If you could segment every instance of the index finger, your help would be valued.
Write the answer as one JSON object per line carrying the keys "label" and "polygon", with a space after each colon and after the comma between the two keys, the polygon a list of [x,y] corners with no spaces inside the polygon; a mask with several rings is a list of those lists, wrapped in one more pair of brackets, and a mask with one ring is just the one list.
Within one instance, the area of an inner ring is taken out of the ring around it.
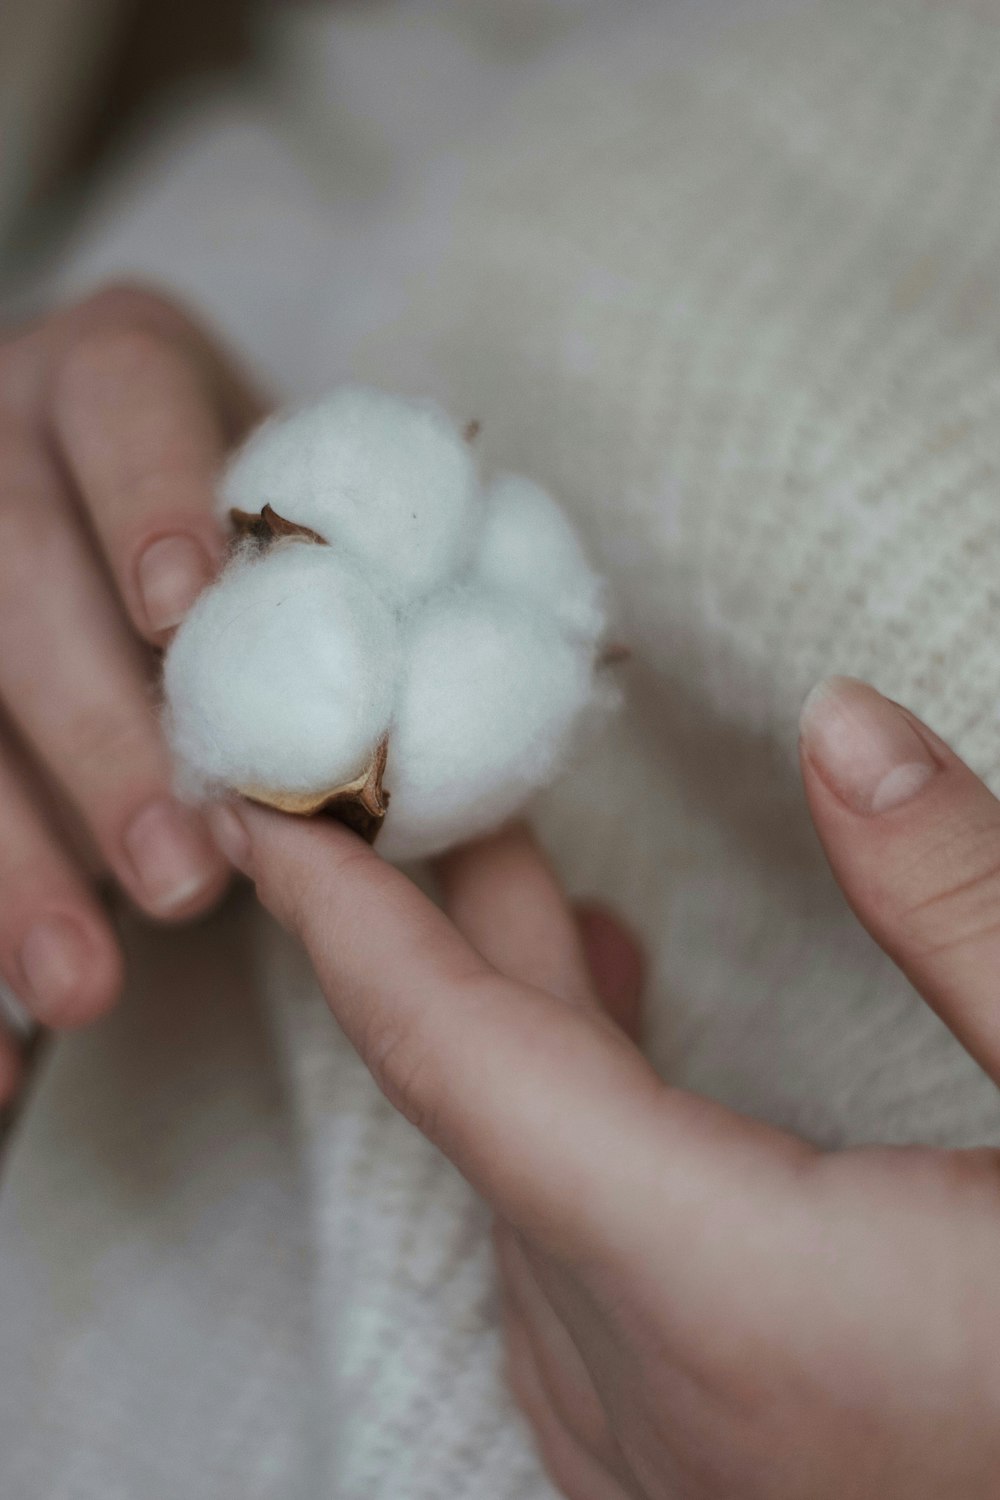
{"label": "index finger", "polygon": [[[216,481],[230,444],[265,408],[240,374],[187,315],[151,292],[119,287],[100,294],[19,340],[9,350],[3,399],[23,405],[22,418],[54,442],[112,572],[129,617],[138,632],[157,644],[177,624],[222,562],[225,539],[214,505]],[[17,391],[12,391],[10,372],[23,375]]]}
{"label": "index finger", "polygon": [[229,446],[207,373],[186,349],[152,332],[134,328],[98,331],[68,354],[54,394],[52,419],[66,462],[81,494],[134,626],[155,642],[177,624],[222,563],[226,538],[215,510],[215,488]]}
{"label": "index finger", "polygon": [[[230,857],[254,876],[262,901],[306,943],[333,1012],[391,1102],[443,1150],[504,1217],[554,1248],[605,1233],[612,1197],[634,1202],[643,1138],[648,1139],[661,1084],[647,1063],[597,1007],[565,999],[502,975],[409,880],[346,830],[327,822],[304,823],[253,807],[240,806],[243,845],[234,842],[231,826],[215,818],[216,832]],[[593,1173],[614,1162],[598,1212]],[[551,942],[561,943],[565,934],[556,927]]]}

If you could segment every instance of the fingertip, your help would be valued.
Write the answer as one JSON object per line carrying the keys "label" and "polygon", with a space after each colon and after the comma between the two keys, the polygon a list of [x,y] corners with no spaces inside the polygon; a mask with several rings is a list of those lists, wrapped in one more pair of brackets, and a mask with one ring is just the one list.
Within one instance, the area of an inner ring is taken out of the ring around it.
{"label": "fingertip", "polygon": [[18,956],[19,980],[15,987],[30,1014],[44,1025],[56,1029],[71,1029],[87,1025],[107,1013],[118,1000],[124,981],[124,963],[120,947],[110,927],[81,913],[51,912],[38,917],[23,938]]}
{"label": "fingertip", "polygon": [[219,850],[202,812],[169,796],[158,796],[147,802],[131,815],[122,835],[124,883],[144,913],[159,922],[178,923],[203,914],[219,901],[229,882],[231,869]]}
{"label": "fingertip", "polygon": [[122,951],[116,939],[109,933],[105,939],[95,941],[92,960],[76,994],[68,1003],[64,1012],[51,1018],[48,1023],[56,1029],[65,1030],[78,1029],[98,1021],[111,1012],[120,1000],[125,981],[125,966]]}
{"label": "fingertip", "polygon": [[181,926],[208,916],[221,902],[232,882],[232,870],[229,863],[216,855],[213,863],[196,885],[191,886],[190,894],[178,899],[167,908],[146,911],[153,920],[166,926]]}
{"label": "fingertip", "polygon": [[809,698],[803,718],[802,755],[806,797],[821,844],[845,899],[867,930],[994,1079],[1000,1078],[1000,1031],[996,1025],[995,976],[999,959],[996,917],[1000,880],[1000,803],[970,767],[907,709],[852,679],[832,679]]}
{"label": "fingertip", "polygon": [[819,683],[806,698],[800,717],[800,753],[807,785],[814,775],[844,808],[855,815],[872,818],[891,812],[914,799],[942,767],[911,715],[871,686],[853,678],[833,676]]}
{"label": "fingertip", "polygon": [[134,594],[136,601],[133,616],[138,629],[155,645],[163,645],[191,608],[200,594],[216,575],[222,560],[221,538],[205,534],[204,518],[200,518],[199,535],[188,530],[162,535],[144,543],[138,553],[134,568]]}

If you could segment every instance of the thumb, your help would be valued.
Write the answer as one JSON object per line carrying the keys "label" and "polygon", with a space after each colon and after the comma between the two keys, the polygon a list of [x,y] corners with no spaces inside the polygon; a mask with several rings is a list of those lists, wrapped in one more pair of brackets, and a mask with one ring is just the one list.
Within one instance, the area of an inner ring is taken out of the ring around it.
{"label": "thumb", "polygon": [[995,1081],[1000,1081],[1000,1007],[996,982],[1000,966],[1000,804],[973,772],[930,730],[906,710],[853,678],[831,678],[812,692],[802,713],[801,754],[804,782],[812,816],[834,872],[857,916]]}

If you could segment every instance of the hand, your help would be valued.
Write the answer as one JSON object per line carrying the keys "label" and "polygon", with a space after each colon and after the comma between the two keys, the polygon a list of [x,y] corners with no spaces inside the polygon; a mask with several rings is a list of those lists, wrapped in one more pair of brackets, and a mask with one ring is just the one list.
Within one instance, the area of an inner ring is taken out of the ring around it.
{"label": "hand", "polygon": [[[170,920],[202,912],[218,898],[228,873],[202,819],[171,796],[171,768],[156,714],[151,673],[154,654],[219,565],[225,543],[212,513],[213,480],[227,448],[260,413],[260,402],[198,327],[182,311],[149,292],[116,287],[11,336],[0,345],[0,975],[39,1021],[56,1026],[81,1024],[105,1010],[121,986],[121,958],[112,927],[94,889],[109,874],[149,916]],[[14,1086],[18,1056],[9,1037],[0,1035],[0,1101]]]}
{"label": "hand", "polygon": [[[241,806],[219,810],[220,835],[270,908],[305,940],[334,1012],[390,1099],[453,1160],[495,1209],[512,1381],[554,1480],[572,1500],[697,1497],[701,1500],[978,1500],[1000,1491],[1000,1154],[874,1147],[831,1154],[662,1083],[599,1004],[576,925],[552,876],[524,833],[508,832],[443,862],[444,913],[347,832]],[[1000,804],[935,735],[868,687],[836,679],[811,700],[803,717],[802,766],[812,814],[835,871],[856,913],[993,1077],[1000,1079]],[[636,964],[628,945],[607,922],[598,933],[603,988],[619,1010],[634,998]]]}

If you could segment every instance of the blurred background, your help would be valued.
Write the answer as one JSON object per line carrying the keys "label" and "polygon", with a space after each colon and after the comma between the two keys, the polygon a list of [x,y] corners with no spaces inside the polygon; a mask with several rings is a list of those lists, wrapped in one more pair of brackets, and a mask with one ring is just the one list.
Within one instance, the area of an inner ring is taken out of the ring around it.
{"label": "blurred background", "polygon": [[10,323],[115,276],[163,283],[213,318],[277,388],[289,393],[324,385],[341,372],[331,350],[349,360],[358,340],[386,321],[449,231],[448,207],[470,152],[521,85],[571,48],[582,33],[614,33],[644,12],[668,9],[677,19],[763,7],[765,0],[368,0],[176,0],[168,7],[135,0],[6,0],[0,11],[0,317]]}
{"label": "blurred background", "polygon": [[[250,224],[272,231],[237,200],[255,188],[270,200],[281,178],[300,231],[303,211],[314,232],[323,201],[337,201],[340,235],[362,209],[386,208],[387,196],[435,161],[482,128],[519,78],[566,45],[578,30],[619,24],[628,13],[660,8],[654,0],[312,0],[176,0],[167,7],[136,0],[4,0],[0,22],[0,311],[15,317],[60,286],[77,258],[80,283],[104,271],[83,252],[129,212],[145,186],[188,173],[176,213],[197,219],[202,262],[213,237],[236,243]],[[107,270],[156,276],[159,267],[147,244],[135,244],[105,258]],[[182,234],[168,253],[183,283],[192,245]],[[674,0],[671,11],[697,11],[695,0]],[[306,192],[292,182],[300,172],[309,179]],[[717,9],[733,9],[736,0],[713,0]]]}
{"label": "blurred background", "polygon": [[151,6],[139,0],[6,0],[0,19],[0,239],[8,278],[21,257],[23,262],[66,226],[79,199],[149,104],[172,89],[198,79],[221,78],[251,59],[251,5],[245,0],[180,0],[168,7]]}

